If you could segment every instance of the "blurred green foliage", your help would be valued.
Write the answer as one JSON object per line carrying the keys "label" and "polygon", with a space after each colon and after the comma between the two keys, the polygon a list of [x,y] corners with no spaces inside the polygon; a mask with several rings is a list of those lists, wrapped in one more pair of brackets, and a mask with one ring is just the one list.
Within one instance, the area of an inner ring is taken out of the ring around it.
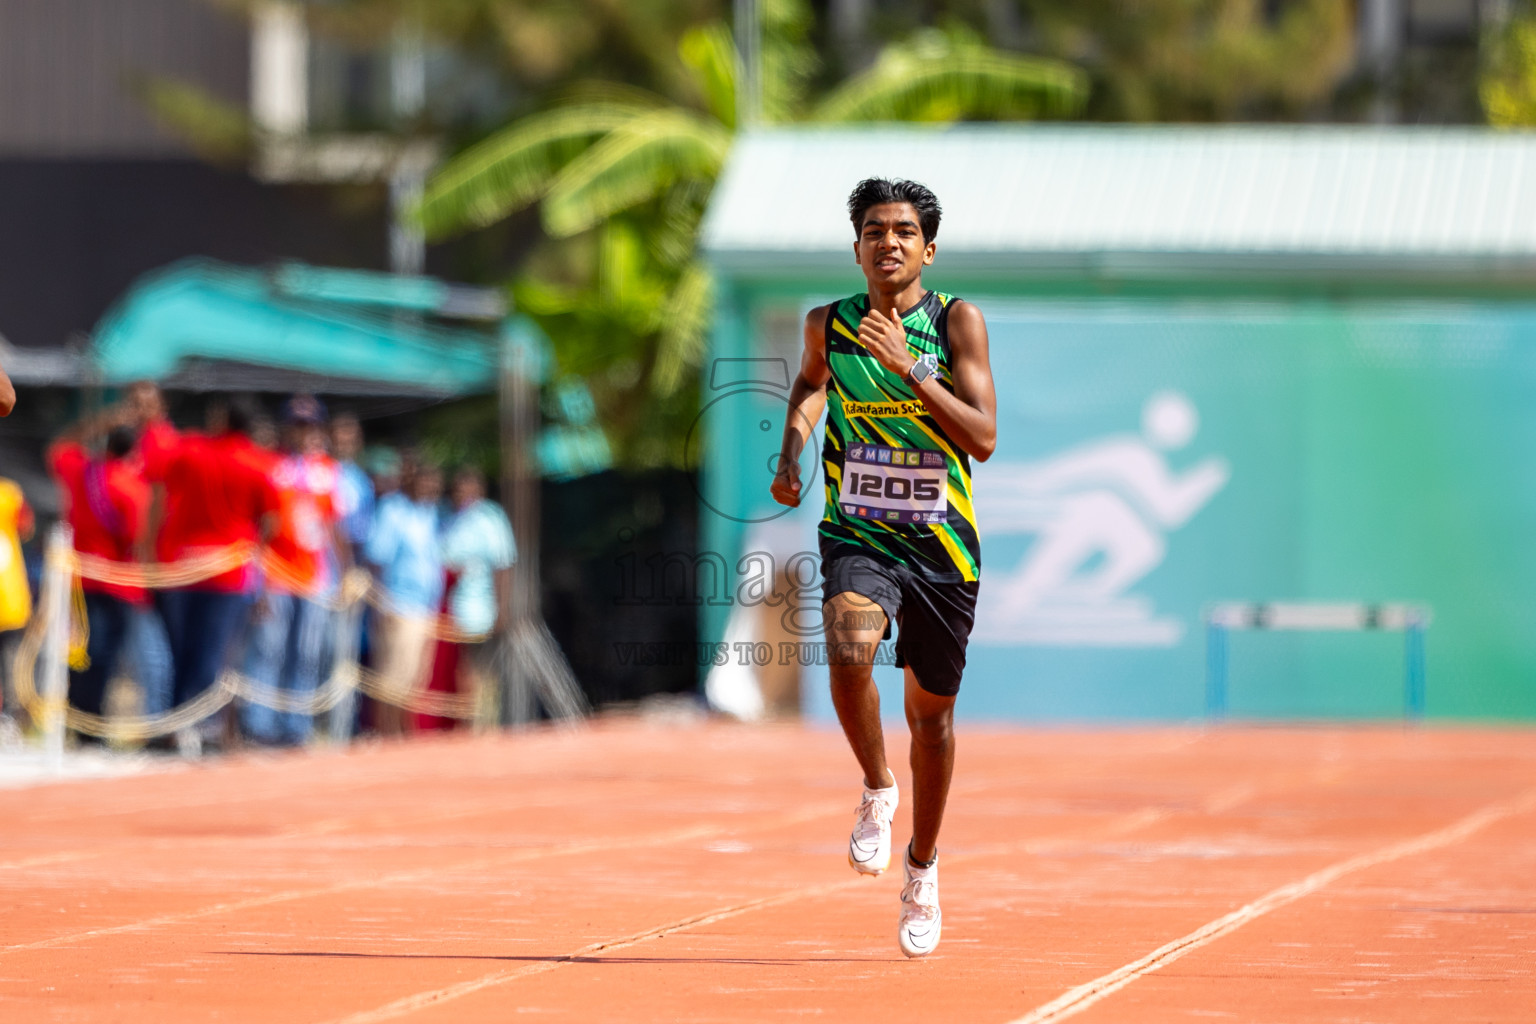
{"label": "blurred green foliage", "polygon": [[[446,123],[397,125],[401,133],[432,132],[460,150],[434,176],[417,214],[432,240],[455,238],[455,270],[469,279],[505,279],[517,305],[551,335],[560,374],[585,376],[619,462],[634,467],[675,465],[697,406],[696,374],[710,318],[713,285],[695,249],[699,223],[737,128],[740,65],[723,0],[314,0],[304,6],[312,34],[362,49],[387,47],[407,29],[466,67],[490,69],[498,99],[492,113]],[[837,23],[834,0],[758,0],[762,27],[761,120],[770,124],[801,122],[1011,120],[1074,116],[1105,120],[1178,121],[1297,118],[1324,107],[1351,68],[1355,6],[1333,0],[888,0],[864,4],[863,24]],[[236,160],[252,140],[239,112],[181,83],[153,79],[140,88],[152,108],[212,160]],[[444,410],[428,428],[449,460],[486,461],[486,451],[468,452],[465,437],[495,423],[486,409]],[[1507,59],[1483,94],[1490,111],[1517,108],[1524,62]],[[209,0],[248,13],[259,0]]]}
{"label": "blurred green foliage", "polygon": [[1215,121],[1294,118],[1327,101],[1351,68],[1355,47],[1355,5],[1334,0],[1291,0],[1276,4],[1261,0],[1022,0],[1043,52],[1078,62],[1093,75],[1095,89],[1087,113],[1090,118],[1117,121]]}
{"label": "blurred green foliage", "polygon": [[1479,93],[1488,123],[1503,128],[1536,127],[1536,12],[1527,5],[1503,25],[1491,29],[1483,43],[1484,58]]}
{"label": "blurred green foliage", "polygon": [[[604,427],[621,463],[635,468],[681,464],[683,437],[698,412],[695,371],[703,357],[713,284],[696,248],[700,220],[737,128],[740,63],[729,27],[715,20],[684,30],[674,47],[677,75],[665,93],[593,80],[465,150],[432,178],[418,213],[422,225],[434,239],[495,223],[526,207],[537,206],[545,239],[514,278],[516,308],[539,321],[553,340],[561,371],[588,377]],[[810,43],[811,11],[802,0],[762,0],[762,118],[766,123],[1029,118],[1072,115],[1087,97],[1086,80],[1065,63],[996,51],[962,27],[921,33],[886,48],[872,65],[818,96],[810,90],[820,59]]]}

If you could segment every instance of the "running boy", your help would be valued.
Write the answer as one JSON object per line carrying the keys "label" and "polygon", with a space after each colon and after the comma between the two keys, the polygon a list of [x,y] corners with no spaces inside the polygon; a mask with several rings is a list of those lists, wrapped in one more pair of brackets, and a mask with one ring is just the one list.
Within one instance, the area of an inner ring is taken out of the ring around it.
{"label": "running boy", "polygon": [[888,868],[898,789],[887,764],[873,666],[875,648],[897,623],[896,664],[904,669],[914,791],[914,834],[902,857],[905,875],[897,940],[903,953],[913,958],[933,951],[942,930],[937,883],[937,842],[954,762],[952,718],[977,598],[980,557],[969,459],[986,460],[996,447],[996,409],[984,318],[974,305],[923,287],[922,269],[934,261],[941,208],[932,191],[912,181],[875,179],[860,181],[849,198],[855,257],[867,280],[867,291],[811,311],[806,318],[801,369],[793,384],[773,497],[785,506],[800,504],[799,456],[824,408],[829,410],[823,450],[825,509],[819,532],[824,582],[823,607],[834,707],[864,776],[864,790],[848,852],[853,869],[873,876]]}

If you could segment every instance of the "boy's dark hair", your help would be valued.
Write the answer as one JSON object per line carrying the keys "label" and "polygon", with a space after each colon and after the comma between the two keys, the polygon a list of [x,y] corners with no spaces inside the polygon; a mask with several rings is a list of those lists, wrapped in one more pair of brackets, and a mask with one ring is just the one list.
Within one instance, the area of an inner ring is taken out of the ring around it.
{"label": "boy's dark hair", "polygon": [[917,213],[925,244],[933,241],[937,233],[943,211],[936,195],[922,183],[901,179],[868,178],[858,183],[848,198],[848,209],[856,237],[861,234],[865,215],[873,206],[889,203],[910,203]]}

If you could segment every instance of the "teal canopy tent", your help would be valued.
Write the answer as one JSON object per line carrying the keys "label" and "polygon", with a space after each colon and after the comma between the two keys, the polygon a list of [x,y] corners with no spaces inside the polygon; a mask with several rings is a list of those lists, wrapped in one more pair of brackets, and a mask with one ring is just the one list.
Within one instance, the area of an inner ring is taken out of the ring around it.
{"label": "teal canopy tent", "polygon": [[362,390],[388,390],[444,396],[489,392],[497,387],[500,341],[509,329],[523,335],[538,330],[518,317],[507,318],[504,300],[497,291],[448,285],[430,278],[404,278],[378,273],[327,270],[292,264],[268,271],[193,259],[170,266],[139,280],[101,321],[94,339],[94,365],[106,384],[140,379],[168,380],[190,362],[221,362],[299,372],[370,385]]}

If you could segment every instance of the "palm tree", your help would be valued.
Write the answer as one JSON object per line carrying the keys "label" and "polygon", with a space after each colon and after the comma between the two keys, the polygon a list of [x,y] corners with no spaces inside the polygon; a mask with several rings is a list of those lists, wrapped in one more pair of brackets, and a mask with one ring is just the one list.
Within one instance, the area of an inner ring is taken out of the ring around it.
{"label": "palm tree", "polygon": [[1536,125],[1536,15],[1527,10],[1513,17],[1504,25],[1494,27],[1486,33],[1483,46],[1484,57],[1479,92],[1488,123],[1500,128],[1528,128]]}
{"label": "palm tree", "polygon": [[[561,370],[589,376],[617,450],[634,466],[676,462],[676,439],[691,417],[691,403],[677,400],[702,356],[711,303],[711,279],[695,247],[700,219],[738,127],[736,95],[739,61],[727,26],[715,23],[687,31],[678,45],[682,101],[612,85],[590,87],[543,112],[525,116],[454,158],[431,179],[417,215],[431,239],[486,226],[536,204],[548,244],[513,286],[520,309],[542,321],[555,343]],[[761,111],[767,123],[1026,119],[1070,116],[1086,101],[1086,77],[1071,65],[996,51],[968,34],[929,32],[886,48],[874,64],[812,103],[806,89],[817,64],[806,39],[808,19],[802,0],[770,0],[765,5]]]}

